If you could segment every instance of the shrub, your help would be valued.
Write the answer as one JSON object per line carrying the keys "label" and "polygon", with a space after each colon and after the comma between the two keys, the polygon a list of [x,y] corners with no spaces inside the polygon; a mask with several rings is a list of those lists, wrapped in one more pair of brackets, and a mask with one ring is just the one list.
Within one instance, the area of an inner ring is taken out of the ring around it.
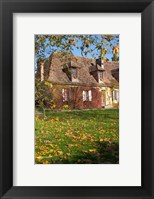
{"label": "shrub", "polygon": [[65,110],[69,110],[69,106],[67,105],[63,105],[62,109]]}

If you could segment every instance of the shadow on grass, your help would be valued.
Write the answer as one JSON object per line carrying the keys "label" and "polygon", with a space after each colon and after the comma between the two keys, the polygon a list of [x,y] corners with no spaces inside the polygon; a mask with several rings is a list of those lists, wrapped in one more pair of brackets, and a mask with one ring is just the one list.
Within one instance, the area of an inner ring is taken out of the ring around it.
{"label": "shadow on grass", "polygon": [[90,150],[87,152],[77,151],[77,154],[68,157],[64,157],[63,160],[61,156],[58,160],[55,160],[51,163],[54,164],[118,164],[119,162],[119,145],[117,142],[113,142],[104,141],[100,142],[94,142],[95,148]]}

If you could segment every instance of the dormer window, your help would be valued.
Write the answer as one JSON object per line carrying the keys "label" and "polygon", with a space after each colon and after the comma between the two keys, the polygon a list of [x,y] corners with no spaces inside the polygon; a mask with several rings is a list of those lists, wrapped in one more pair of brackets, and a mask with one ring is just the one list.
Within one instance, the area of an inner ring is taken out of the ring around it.
{"label": "dormer window", "polygon": [[71,61],[72,62],[69,62],[63,65],[63,69],[62,67],[63,72],[65,72],[70,80],[70,81],[75,82],[79,82],[78,77],[78,69],[81,67],[75,64],[77,63],[75,63]]}
{"label": "dormer window", "polygon": [[99,83],[102,83],[103,81],[103,72],[102,71],[98,71],[98,79]]}
{"label": "dormer window", "polygon": [[71,81],[74,82],[79,82],[78,78],[77,69],[76,67],[72,67],[71,70]]}
{"label": "dormer window", "polygon": [[72,78],[76,79],[77,77],[77,69],[76,68],[72,68],[71,70],[72,76]]}

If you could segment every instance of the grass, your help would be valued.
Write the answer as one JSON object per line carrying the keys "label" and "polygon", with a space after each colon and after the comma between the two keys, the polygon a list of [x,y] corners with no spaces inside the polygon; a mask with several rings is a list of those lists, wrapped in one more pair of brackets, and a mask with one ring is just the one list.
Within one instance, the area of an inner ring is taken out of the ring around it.
{"label": "grass", "polygon": [[38,164],[102,164],[117,164],[119,161],[119,113],[118,109],[106,109],[104,110],[82,110],[78,111],[56,112],[48,112],[46,119],[36,116],[35,121],[35,163]]}

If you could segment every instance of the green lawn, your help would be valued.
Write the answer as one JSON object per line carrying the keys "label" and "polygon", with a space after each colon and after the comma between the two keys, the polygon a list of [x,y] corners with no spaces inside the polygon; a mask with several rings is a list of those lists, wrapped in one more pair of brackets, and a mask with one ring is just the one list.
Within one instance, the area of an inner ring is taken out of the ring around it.
{"label": "green lawn", "polygon": [[86,110],[62,112],[47,112],[47,119],[41,119],[41,117],[36,116],[35,121],[35,160],[36,164],[61,164],[63,163],[70,164],[117,164],[119,161],[119,110],[115,109],[108,109],[104,110]]}

